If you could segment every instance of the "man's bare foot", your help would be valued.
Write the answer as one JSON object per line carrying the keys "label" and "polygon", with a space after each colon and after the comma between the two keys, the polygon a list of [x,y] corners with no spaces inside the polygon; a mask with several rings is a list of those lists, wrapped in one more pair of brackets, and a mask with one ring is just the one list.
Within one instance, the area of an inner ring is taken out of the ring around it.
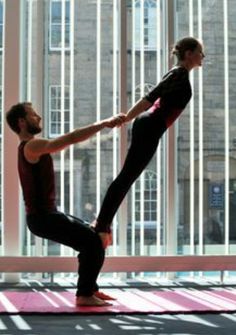
{"label": "man's bare foot", "polygon": [[117,299],[104,293],[100,291],[96,291],[95,293],[94,291],[94,295],[98,298],[104,300],[115,300]]}
{"label": "man's bare foot", "polygon": [[107,306],[111,305],[111,304],[99,298],[94,295],[90,296],[80,296],[76,297],[76,306],[99,306],[104,307],[102,306]]}

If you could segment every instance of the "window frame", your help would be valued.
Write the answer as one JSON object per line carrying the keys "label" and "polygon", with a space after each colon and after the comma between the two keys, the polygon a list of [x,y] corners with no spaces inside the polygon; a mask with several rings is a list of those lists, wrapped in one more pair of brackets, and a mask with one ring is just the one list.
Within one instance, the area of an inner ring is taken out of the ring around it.
{"label": "window frame", "polygon": [[[49,50],[58,52],[62,50],[62,46],[57,46],[53,45],[52,40],[53,36],[52,27],[55,26],[59,26],[59,30],[61,31],[62,21],[62,17],[60,17],[60,22],[58,23],[57,24],[52,22],[52,9],[53,3],[61,3],[62,5],[62,0],[50,0],[49,17]],[[65,51],[69,51],[70,49],[70,16],[69,18],[69,23],[65,22],[65,27],[68,27],[68,43],[66,43],[66,39],[67,31],[65,28],[65,45],[64,49]],[[70,14],[70,0],[65,0],[65,12],[67,9],[66,7],[68,4],[69,8],[69,16]],[[62,42],[60,39],[60,43]]]}

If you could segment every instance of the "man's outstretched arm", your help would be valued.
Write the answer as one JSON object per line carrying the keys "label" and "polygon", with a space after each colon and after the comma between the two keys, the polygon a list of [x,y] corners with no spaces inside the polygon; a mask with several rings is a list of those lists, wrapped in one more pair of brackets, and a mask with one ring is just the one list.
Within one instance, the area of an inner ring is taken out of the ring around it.
{"label": "man's outstretched arm", "polygon": [[75,129],[74,131],[65,134],[54,139],[50,139],[36,138],[29,141],[25,146],[25,156],[28,161],[35,162],[38,160],[41,155],[48,153],[54,153],[61,150],[65,149],[69,145],[78,143],[86,140],[101,130],[105,128],[112,128],[116,126],[120,126],[125,120],[125,114],[119,114],[116,116],[112,117],[102,120],[90,125]]}

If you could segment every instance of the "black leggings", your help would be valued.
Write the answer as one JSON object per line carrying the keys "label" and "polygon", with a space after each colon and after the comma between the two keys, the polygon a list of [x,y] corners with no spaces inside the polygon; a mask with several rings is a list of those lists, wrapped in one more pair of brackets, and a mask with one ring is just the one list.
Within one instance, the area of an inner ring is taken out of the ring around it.
{"label": "black leggings", "polygon": [[27,216],[27,224],[31,232],[37,236],[51,240],[73,248],[75,250],[80,252],[78,257],[79,261],[77,290],[76,295],[91,296],[98,288],[96,281],[104,261],[104,256],[105,252],[102,246],[101,239],[97,233],[80,219],[56,211],[48,214],[34,215],[32,214]]}
{"label": "black leggings", "polygon": [[157,148],[160,139],[166,129],[165,123],[158,114],[158,112],[152,112],[148,111],[141,114],[134,122],[132,130],[132,138],[131,143],[123,168],[115,180],[111,184],[108,189],[102,204],[100,212],[97,219],[97,225],[96,230],[102,232],[109,232],[112,221],[123,199],[133,183],[140,175],[152,158]]}

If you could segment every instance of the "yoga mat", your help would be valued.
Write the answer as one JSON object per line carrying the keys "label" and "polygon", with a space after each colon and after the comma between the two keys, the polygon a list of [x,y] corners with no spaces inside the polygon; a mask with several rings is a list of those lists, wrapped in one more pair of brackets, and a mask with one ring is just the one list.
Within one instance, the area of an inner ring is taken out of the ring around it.
{"label": "yoga mat", "polygon": [[222,288],[202,290],[196,289],[179,288],[159,290],[153,290],[131,289],[128,288],[124,289],[104,289],[103,292],[116,298],[118,300],[110,301],[111,305],[102,307],[90,306],[75,306],[75,290],[63,290],[57,291],[53,289],[26,291],[4,291],[0,292],[0,314],[58,314],[62,313],[67,314],[142,314],[150,313],[159,314],[194,313],[209,313],[236,312],[236,288]]}

